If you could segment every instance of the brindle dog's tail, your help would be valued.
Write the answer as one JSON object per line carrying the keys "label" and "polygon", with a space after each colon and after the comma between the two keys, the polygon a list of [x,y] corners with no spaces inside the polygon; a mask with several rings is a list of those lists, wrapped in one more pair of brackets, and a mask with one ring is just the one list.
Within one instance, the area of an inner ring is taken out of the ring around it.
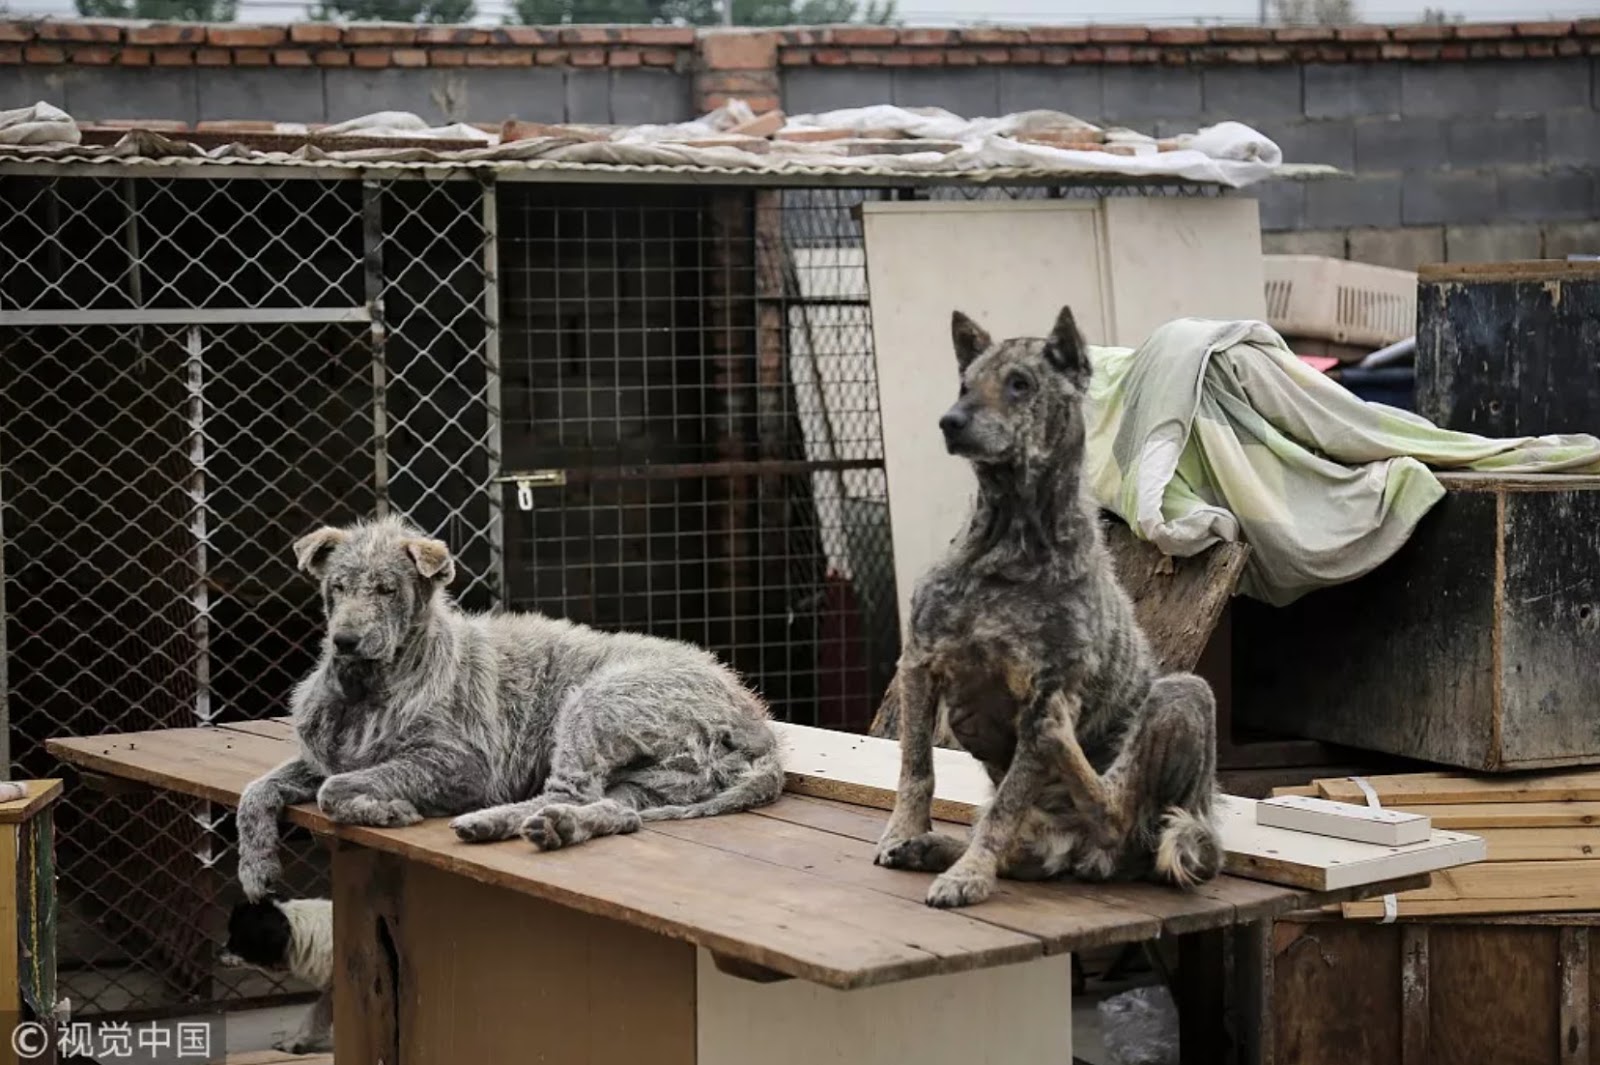
{"label": "brindle dog's tail", "polygon": [[778,746],[775,740],[764,750],[754,756],[725,789],[703,801],[690,804],[653,807],[639,810],[638,815],[644,822],[701,818],[744,811],[776,801],[783,791],[785,777]]}
{"label": "brindle dog's tail", "polygon": [[1168,809],[1162,820],[1155,855],[1155,870],[1158,877],[1183,889],[1213,879],[1220,871],[1224,855],[1218,832],[1210,816],[1175,806]]}

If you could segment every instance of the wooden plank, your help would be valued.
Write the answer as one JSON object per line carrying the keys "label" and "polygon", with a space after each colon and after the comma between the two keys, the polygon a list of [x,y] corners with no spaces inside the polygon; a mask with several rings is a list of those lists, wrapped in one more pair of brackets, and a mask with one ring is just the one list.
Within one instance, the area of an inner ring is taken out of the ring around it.
{"label": "wooden plank", "polygon": [[1513,802],[1457,803],[1399,805],[1393,808],[1428,815],[1435,828],[1470,831],[1475,833],[1493,829],[1522,830],[1549,828],[1600,828],[1600,802],[1550,802]]}
{"label": "wooden plank", "polygon": [[334,1051],[339,1061],[398,1062],[401,1036],[400,1004],[401,968],[397,950],[404,865],[397,857],[357,847],[339,846],[333,854],[333,901],[335,950],[340,963],[334,970]]}
{"label": "wooden plank", "polygon": [[1487,848],[1487,862],[1500,862],[1600,859],[1600,827],[1592,828],[1481,829],[1471,831],[1484,840]]}
{"label": "wooden plank", "polygon": [[[22,1008],[21,960],[16,937],[19,926],[19,900],[17,894],[20,882],[18,863],[20,826],[16,824],[0,824],[0,929],[7,931],[4,940],[0,942],[0,1016],[20,1017]],[[0,1039],[0,1064],[15,1065],[21,1056],[9,1038]]]}
{"label": "wooden plank", "polygon": [[0,824],[15,824],[29,820],[43,808],[59,799],[62,793],[62,781],[57,778],[10,782],[26,787],[26,796],[0,804]]}
{"label": "wooden plank", "polygon": [[1545,910],[1600,908],[1600,860],[1482,862],[1434,872],[1430,887],[1404,894],[1401,901],[1523,898],[1543,901]]}
{"label": "wooden plank", "polygon": [[1557,1012],[1558,986],[1556,935],[1552,929],[1500,927],[1437,927],[1430,929],[1430,971],[1429,992],[1431,1024],[1429,1047],[1432,1063],[1470,1065],[1529,1065],[1559,1061]]}
{"label": "wooden plank", "polygon": [[295,737],[292,718],[274,718],[252,721],[229,722],[216,726],[222,729],[274,739],[294,741]]}
{"label": "wooden plank", "polygon": [[[1504,923],[1521,923],[1511,919],[1518,913],[1541,915],[1562,908],[1548,898],[1499,898],[1399,901],[1398,915],[1401,919],[1436,918],[1508,918]],[[1385,915],[1381,900],[1356,900],[1342,903],[1333,908],[1346,920],[1380,919]],[[1576,906],[1574,916],[1579,916],[1593,904]]]}
{"label": "wooden plank", "polygon": [[1274,1032],[1277,1061],[1286,1065],[1353,1065],[1357,1063],[1398,1063],[1402,1038],[1400,927],[1370,927],[1335,921],[1312,925],[1279,923],[1273,929]]}
{"label": "wooden plank", "polygon": [[[1506,778],[1434,773],[1402,774],[1369,778],[1368,782],[1384,806],[1410,809],[1439,804],[1600,801],[1600,770],[1592,771],[1520,775]],[[1325,779],[1314,781],[1322,797],[1345,802],[1363,802],[1365,797],[1353,781],[1345,779]]]}
{"label": "wooden plank", "polygon": [[[786,772],[786,791],[885,809],[892,809],[899,773],[900,755],[897,741],[777,722]],[[935,748],[934,755],[936,790],[932,816],[938,819],[966,824],[974,822],[977,808],[990,800],[994,788],[983,766],[964,751]]]}
{"label": "wooden plank", "polygon": [[1591,1024],[1590,992],[1589,929],[1585,927],[1569,927],[1558,930],[1560,981],[1559,1027],[1558,1033],[1561,1065],[1590,1065]]}
{"label": "wooden plank", "polygon": [[1426,925],[1407,925],[1402,927],[1400,988],[1401,994],[1401,1065],[1432,1065],[1429,1053],[1430,1016],[1429,997],[1429,931]]}
{"label": "wooden plank", "polygon": [[1302,796],[1285,796],[1257,802],[1256,807],[1257,824],[1337,838],[1390,846],[1398,846],[1426,842],[1431,834],[1431,824],[1428,817],[1419,814]]}

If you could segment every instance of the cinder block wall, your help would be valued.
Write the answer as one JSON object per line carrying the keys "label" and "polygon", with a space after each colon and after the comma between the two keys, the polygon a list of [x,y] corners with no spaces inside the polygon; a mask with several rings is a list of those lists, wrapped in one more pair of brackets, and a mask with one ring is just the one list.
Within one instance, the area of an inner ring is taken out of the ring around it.
{"label": "cinder block wall", "polygon": [[943,29],[844,26],[771,31],[699,31],[670,27],[461,28],[378,25],[213,26],[62,22],[0,22],[0,108],[48,99],[81,119],[336,121],[380,109],[412,110],[430,119],[644,123],[682,120],[732,97],[794,113],[877,103],[942,107],[971,116],[1047,107],[1164,136],[1223,119],[1246,121],[1276,139],[1291,162],[1328,162],[1353,173],[1352,180],[1271,184],[1258,191],[1268,251],[1304,251],[1409,268],[1426,261],[1554,256],[1600,249],[1600,18],[1580,21],[1400,27],[1151,29],[1136,26]]}

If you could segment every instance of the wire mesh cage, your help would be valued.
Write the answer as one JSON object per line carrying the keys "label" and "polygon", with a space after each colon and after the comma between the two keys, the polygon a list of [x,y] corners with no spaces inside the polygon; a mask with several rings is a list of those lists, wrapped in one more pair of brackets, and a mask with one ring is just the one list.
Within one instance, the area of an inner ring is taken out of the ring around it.
{"label": "wire mesh cage", "polygon": [[[61,773],[42,745],[48,737],[195,725],[230,729],[285,713],[289,689],[314,661],[320,633],[315,588],[292,568],[291,541],[313,527],[392,510],[448,541],[458,558],[454,594],[470,609],[536,609],[609,629],[642,630],[706,645],[740,670],[786,720],[865,729],[897,655],[893,575],[863,252],[853,205],[888,191],[554,184],[229,170],[155,176],[138,168],[40,173],[0,168],[0,241],[17,252],[0,264],[0,490],[10,762],[21,776]],[[61,991],[82,1012],[185,1010],[301,990],[218,968],[212,962],[234,879],[234,832],[228,810],[195,800],[74,779],[60,819]],[[326,862],[312,839],[291,829],[286,881],[295,894],[326,894]]]}

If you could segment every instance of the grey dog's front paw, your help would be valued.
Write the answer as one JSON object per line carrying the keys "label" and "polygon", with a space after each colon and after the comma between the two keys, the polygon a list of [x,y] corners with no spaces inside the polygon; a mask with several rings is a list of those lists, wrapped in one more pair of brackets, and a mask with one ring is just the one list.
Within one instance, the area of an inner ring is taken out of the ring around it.
{"label": "grey dog's front paw", "polygon": [[880,842],[874,859],[875,864],[889,868],[912,871],[942,873],[955,864],[965,849],[965,844],[952,837],[930,831],[908,839],[886,838]]}
{"label": "grey dog's front paw", "polygon": [[295,1035],[278,1041],[273,1044],[273,1049],[294,1055],[303,1055],[330,1052],[333,1048],[331,1039],[321,1038],[303,1035]]}
{"label": "grey dog's front paw", "polygon": [[509,814],[502,809],[486,809],[463,814],[450,821],[450,827],[461,841],[471,843],[498,841],[511,839],[517,836],[523,817]]}
{"label": "grey dog's front paw", "polygon": [[977,904],[987,899],[995,889],[995,878],[991,875],[963,870],[953,870],[938,877],[931,886],[926,898],[927,905],[937,908],[954,908]]}
{"label": "grey dog's front paw", "polygon": [[281,876],[281,865],[274,857],[260,859],[241,859],[238,870],[238,878],[247,900],[257,903],[271,893],[271,889]]}
{"label": "grey dog's front paw", "polygon": [[418,823],[423,819],[412,803],[400,798],[381,799],[352,789],[335,778],[330,778],[320,789],[317,802],[320,810],[336,823],[372,827],[402,827]]}

